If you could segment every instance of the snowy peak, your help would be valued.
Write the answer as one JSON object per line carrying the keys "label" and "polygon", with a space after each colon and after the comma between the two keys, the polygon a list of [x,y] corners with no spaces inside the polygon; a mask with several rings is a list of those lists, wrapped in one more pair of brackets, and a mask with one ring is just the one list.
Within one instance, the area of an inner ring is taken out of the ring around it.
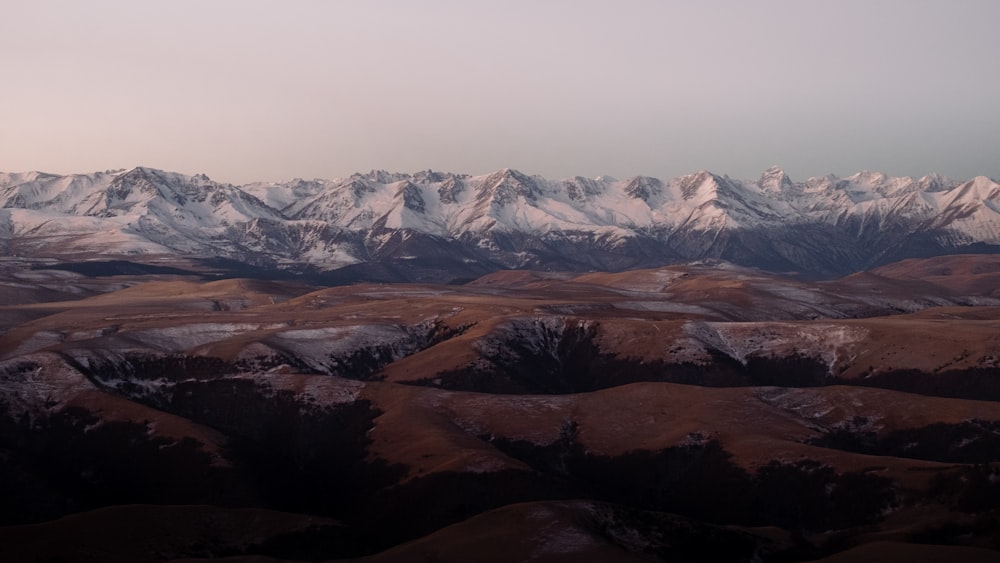
{"label": "snowy peak", "polygon": [[707,171],[701,171],[691,175],[684,176],[678,179],[678,185],[683,199],[699,205],[718,199],[719,191],[721,186],[724,181],[723,179]]}
{"label": "snowy peak", "polygon": [[490,204],[501,207],[513,204],[523,197],[527,202],[534,202],[537,198],[539,189],[534,180],[521,172],[511,169],[505,169],[488,176],[480,182],[476,189],[477,202]]}
{"label": "snowy peak", "polygon": [[203,175],[189,176],[140,167],[115,177],[104,192],[103,209],[94,208],[88,214],[105,217],[136,215],[166,223],[186,222],[195,227],[218,227],[259,217],[277,220],[281,215],[258,198],[231,185],[218,183]]}
{"label": "snowy peak", "polygon": [[757,196],[753,188],[742,182],[719,176],[706,171],[702,171],[696,174],[678,178],[678,185],[682,199],[697,208],[707,210],[713,208],[724,210],[729,214],[744,215],[750,217],[756,215],[769,216],[764,210],[767,206],[762,199]]}
{"label": "snowy peak", "polygon": [[989,178],[981,176],[941,193],[941,202],[945,208],[959,206],[967,208],[976,208],[993,203],[1000,202],[1000,185]]}
{"label": "snowy peak", "polygon": [[966,227],[958,229],[966,235],[972,230],[978,238],[995,240],[1000,238],[1000,184],[984,176],[979,176],[942,194],[941,201],[942,212],[936,217],[936,225],[940,227],[945,226],[956,228],[955,223],[965,223]]}
{"label": "snowy peak", "polygon": [[410,179],[409,175],[398,173],[393,173],[383,170],[373,170],[365,174],[355,174],[351,176],[351,180],[360,180],[369,185],[374,184],[391,184]]}
{"label": "snowy peak", "polygon": [[465,183],[454,176],[450,176],[441,181],[437,189],[439,200],[444,204],[453,204],[457,202],[458,198],[465,189]]}
{"label": "snowy peak", "polygon": [[405,208],[418,213],[424,213],[426,209],[426,203],[421,189],[415,184],[407,179],[400,183],[396,193],[396,197],[402,200]]}
{"label": "snowy peak", "polygon": [[567,197],[572,201],[582,203],[604,193],[605,189],[604,185],[600,179],[592,179],[578,176],[571,179],[563,180],[562,187],[565,192]]}
{"label": "snowy peak", "polygon": [[847,177],[848,181],[854,194],[861,199],[870,199],[889,198],[919,191],[925,191],[929,188],[936,190],[944,187],[940,177],[925,176],[922,180],[911,177],[890,177],[883,173],[866,171]]}
{"label": "snowy peak", "polygon": [[286,217],[294,217],[315,198],[324,193],[335,189],[337,182],[328,180],[318,179],[308,180],[297,178],[290,181],[277,183],[254,183],[241,186],[240,190],[253,196],[266,205],[279,212]]}
{"label": "snowy peak", "polygon": [[988,177],[984,176],[978,176],[954,190],[961,190],[966,192],[966,197],[973,197],[981,201],[992,201],[1000,198],[1000,184]]}
{"label": "snowy peak", "polygon": [[663,194],[664,190],[663,183],[658,179],[649,177],[637,176],[628,180],[624,188],[625,193],[630,197],[642,200],[649,203]]}
{"label": "snowy peak", "polygon": [[64,213],[81,214],[77,208],[86,199],[100,199],[100,193],[114,178],[116,173],[109,172],[89,174],[80,174],[65,176],[36,172],[21,174],[0,174],[0,206],[7,208],[36,209],[44,209],[55,212]]}
{"label": "snowy peak", "polygon": [[955,183],[940,175],[936,174],[928,174],[915,181],[921,191],[930,192],[934,192],[943,191],[954,185]]}
{"label": "snowy peak", "polygon": [[935,175],[913,178],[863,172],[842,179],[832,175],[794,183],[780,167],[769,168],[755,181],[738,180],[704,171],[668,180],[639,176],[620,181],[609,177],[551,180],[510,169],[474,176],[428,171],[406,174],[375,171],[334,180],[303,180],[235,186],[215,182],[203,175],[190,176],[138,166],[131,170],[67,176],[38,173],[0,173],[1,244],[56,255],[68,244],[77,250],[112,254],[175,253],[187,256],[219,257],[286,268],[332,268],[395,256],[415,260],[422,256],[421,244],[438,263],[489,264],[478,268],[516,267],[580,269],[617,269],[707,258],[722,258],[744,264],[820,273],[851,271],[903,256],[941,252],[983,244],[1000,246],[1000,185],[984,176],[960,184]]}
{"label": "snowy peak", "polygon": [[343,223],[347,226],[365,218],[370,218],[371,214],[362,212],[366,209],[366,200],[372,195],[378,192],[377,184],[368,179],[355,175],[344,182],[334,184],[303,201],[292,217],[296,219],[317,219],[337,223]]}
{"label": "snowy peak", "polygon": [[96,213],[102,216],[114,216],[131,212],[137,205],[146,204],[158,198],[165,199],[182,206],[187,203],[187,194],[197,197],[199,193],[198,189],[204,187],[202,178],[182,177],[176,174],[169,175],[160,171],[137,167],[116,177],[104,191],[104,208]]}
{"label": "snowy peak", "polygon": [[788,191],[795,186],[783,169],[777,166],[772,166],[763,172],[758,182],[758,184],[763,192],[775,194]]}

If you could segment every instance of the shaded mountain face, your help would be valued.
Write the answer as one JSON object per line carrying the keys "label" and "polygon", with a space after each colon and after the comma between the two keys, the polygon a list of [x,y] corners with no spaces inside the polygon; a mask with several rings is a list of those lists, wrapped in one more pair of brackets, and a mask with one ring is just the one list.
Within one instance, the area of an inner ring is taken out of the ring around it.
{"label": "shaded mountain face", "polygon": [[232,264],[314,276],[323,281],[419,281],[442,282],[473,279],[487,272],[513,268],[559,271],[619,271],[713,258],[774,271],[796,272],[815,277],[834,277],[907,258],[967,252],[992,252],[1000,247],[1000,185],[985,176],[959,183],[935,176],[911,178],[864,172],[843,179],[832,176],[793,182],[780,168],[770,168],[756,181],[741,181],[705,171],[668,180],[644,177],[552,180],[507,169],[481,176],[429,172],[394,174],[378,171],[338,180],[319,180],[233,186],[205,178],[138,167],[128,171],[62,176],[37,173],[0,174],[0,247],[10,255],[70,260],[129,257],[133,260],[151,262],[223,259]]}
{"label": "shaded mountain face", "polygon": [[900,262],[826,282],[807,281],[716,261],[613,273],[497,271],[462,285],[368,283],[328,288],[275,279],[202,279],[186,271],[114,262],[114,275],[87,269],[25,269],[0,261],[0,559],[6,561],[188,561],[222,557],[234,561],[797,561],[901,558],[925,549],[941,560],[991,561],[1000,551],[1000,292],[1000,255],[953,255]]}

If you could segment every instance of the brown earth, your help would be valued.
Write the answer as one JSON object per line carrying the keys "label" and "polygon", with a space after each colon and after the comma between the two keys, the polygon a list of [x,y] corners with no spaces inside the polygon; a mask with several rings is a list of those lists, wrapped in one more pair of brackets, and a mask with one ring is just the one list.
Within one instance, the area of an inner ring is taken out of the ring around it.
{"label": "brown earth", "polygon": [[[1000,306],[997,293],[998,257],[972,255],[908,261],[831,282],[810,282],[717,263],[618,273],[564,274],[500,271],[463,286],[361,284],[326,289],[287,281],[215,280],[175,275],[91,277],[47,270],[4,270],[0,330],[0,490],[7,500],[0,533],[11,560],[158,561],[227,556],[247,560],[623,560],[748,560],[873,560],[906,556],[986,559],[1000,551]],[[124,523],[135,542],[105,536],[108,517]],[[198,536],[200,517],[223,523],[211,537]]]}

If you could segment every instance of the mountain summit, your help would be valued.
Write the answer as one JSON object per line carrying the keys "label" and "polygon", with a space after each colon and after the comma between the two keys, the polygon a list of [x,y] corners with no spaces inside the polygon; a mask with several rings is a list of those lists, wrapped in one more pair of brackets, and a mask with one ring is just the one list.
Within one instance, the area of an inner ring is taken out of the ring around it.
{"label": "mountain summit", "polygon": [[959,183],[936,176],[914,178],[864,172],[844,178],[829,176],[794,183],[780,167],[766,169],[757,181],[737,180],[705,171],[667,180],[645,177],[548,179],[508,169],[480,176],[425,171],[410,175],[377,171],[335,180],[304,180],[236,186],[215,182],[203,175],[190,176],[142,167],[124,171],[62,176],[33,172],[0,174],[0,247],[10,255],[65,260],[126,258],[134,261],[217,260],[291,273],[324,273],[338,279],[451,281],[505,268],[564,270],[619,270],[711,258],[772,270],[797,272],[820,277],[840,275],[908,257],[1000,250],[1000,185],[985,176]]}

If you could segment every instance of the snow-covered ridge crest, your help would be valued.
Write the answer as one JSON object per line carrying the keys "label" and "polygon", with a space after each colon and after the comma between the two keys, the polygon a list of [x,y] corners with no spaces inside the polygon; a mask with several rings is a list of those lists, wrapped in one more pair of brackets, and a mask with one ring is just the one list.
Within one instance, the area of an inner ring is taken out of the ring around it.
{"label": "snow-covered ridge crest", "polygon": [[[935,175],[915,178],[863,172],[844,178],[826,176],[795,183],[780,167],[769,168],[756,180],[739,180],[704,171],[667,180],[638,176],[621,180],[608,177],[549,179],[508,169],[477,176],[429,171],[407,174],[376,171],[333,180],[305,180],[237,186],[215,182],[203,175],[191,176],[141,167],[128,170],[62,176],[36,172],[0,174],[0,243],[42,255],[97,253],[111,255],[182,254],[188,257],[223,257],[245,262],[283,267],[306,266],[326,271],[347,265],[422,256],[428,244],[460,244],[468,262],[488,262],[506,267],[546,267],[569,269],[616,269],[706,258],[722,258],[743,264],[822,273],[868,266],[886,258],[915,253],[916,245],[940,254],[975,245],[1000,246],[1000,184],[984,176],[960,183]],[[832,245],[840,256],[824,257],[816,253]]]}

